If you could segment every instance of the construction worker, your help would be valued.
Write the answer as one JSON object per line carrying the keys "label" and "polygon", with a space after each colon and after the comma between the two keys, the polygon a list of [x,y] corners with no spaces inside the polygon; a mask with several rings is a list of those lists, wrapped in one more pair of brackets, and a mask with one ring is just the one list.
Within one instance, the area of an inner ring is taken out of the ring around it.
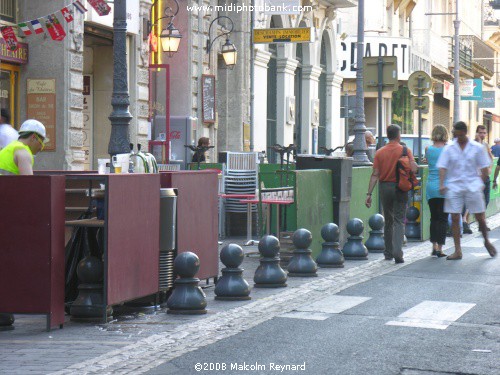
{"label": "construction worker", "polygon": [[0,151],[0,175],[33,175],[34,155],[43,150],[47,141],[46,130],[42,123],[33,119],[29,119],[24,122],[19,130],[19,137],[17,141],[13,141]]}

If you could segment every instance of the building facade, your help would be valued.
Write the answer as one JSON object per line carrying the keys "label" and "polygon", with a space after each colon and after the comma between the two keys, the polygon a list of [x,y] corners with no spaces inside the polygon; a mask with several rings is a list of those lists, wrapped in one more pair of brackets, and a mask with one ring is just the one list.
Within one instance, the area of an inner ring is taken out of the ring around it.
{"label": "building facade", "polygon": [[[46,149],[37,158],[36,169],[51,169],[80,170],[97,169],[97,159],[109,158],[108,147],[111,126],[108,118],[112,111],[111,102],[113,71],[113,9],[107,16],[101,16],[85,1],[80,1],[88,12],[81,13],[73,6],[73,2],[58,0],[47,2],[37,2],[21,0],[0,0],[0,13],[2,26],[12,26],[21,47],[14,53],[9,52],[2,39],[1,73],[2,107],[8,107],[12,114],[12,125],[17,128],[29,117],[36,117],[46,125],[50,141]],[[142,52],[147,44],[142,37],[143,19],[148,19],[150,1],[130,0],[127,4],[127,44],[128,80],[130,96],[130,111],[133,117],[129,127],[130,142],[148,145],[148,55]],[[48,15],[55,15],[66,35],[58,40],[53,40],[44,22]],[[19,27],[18,23],[26,23],[31,34],[26,37]],[[61,11],[66,6],[73,19],[67,23]],[[35,20],[40,22],[42,30],[38,35],[33,24]]]}

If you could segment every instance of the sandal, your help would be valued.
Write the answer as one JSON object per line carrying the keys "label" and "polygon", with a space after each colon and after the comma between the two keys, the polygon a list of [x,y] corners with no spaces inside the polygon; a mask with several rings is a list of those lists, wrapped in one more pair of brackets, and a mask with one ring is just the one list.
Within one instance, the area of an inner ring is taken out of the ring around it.
{"label": "sandal", "polygon": [[441,251],[436,251],[436,255],[438,258],[445,257],[448,255],[446,254]]}

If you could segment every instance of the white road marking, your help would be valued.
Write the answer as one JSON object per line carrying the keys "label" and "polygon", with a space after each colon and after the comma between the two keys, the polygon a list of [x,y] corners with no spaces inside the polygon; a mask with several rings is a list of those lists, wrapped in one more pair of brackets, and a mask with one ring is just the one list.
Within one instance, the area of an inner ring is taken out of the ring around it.
{"label": "white road marking", "polygon": [[320,321],[328,319],[331,315],[332,314],[319,313],[300,311],[291,311],[293,312],[286,313],[279,316],[277,317],[286,318],[300,319],[309,320],[316,320]]}
{"label": "white road marking", "polygon": [[398,320],[389,321],[385,325],[438,329],[445,329],[453,322],[457,320],[469,310],[475,306],[475,304],[467,303],[461,303],[437,301],[424,301],[398,316]]}
{"label": "white road marking", "polygon": [[344,295],[333,295],[318,301],[308,304],[301,306],[295,310],[297,311],[310,312],[317,312],[329,314],[339,314],[368,300],[372,298],[368,297],[346,296]]}
{"label": "white road marking", "polygon": [[[484,248],[484,239],[480,236],[469,241],[465,244],[463,244],[463,247]],[[491,238],[492,237],[489,238],[490,242],[494,243],[499,239],[495,238]]]}
{"label": "white road marking", "polygon": [[486,251],[483,253],[472,253],[470,254],[476,257],[490,257],[489,253],[487,253]]}

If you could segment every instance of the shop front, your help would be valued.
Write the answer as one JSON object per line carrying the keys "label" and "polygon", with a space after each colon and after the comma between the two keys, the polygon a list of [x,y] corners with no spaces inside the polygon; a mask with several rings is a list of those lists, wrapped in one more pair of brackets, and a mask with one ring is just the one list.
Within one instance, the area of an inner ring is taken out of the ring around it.
{"label": "shop front", "polygon": [[8,109],[11,115],[11,123],[15,128],[19,128],[20,125],[19,120],[20,116],[19,95],[20,72],[22,68],[22,66],[28,63],[28,45],[24,43],[19,43],[19,48],[15,51],[11,51],[3,39],[0,39],[0,107]]}

